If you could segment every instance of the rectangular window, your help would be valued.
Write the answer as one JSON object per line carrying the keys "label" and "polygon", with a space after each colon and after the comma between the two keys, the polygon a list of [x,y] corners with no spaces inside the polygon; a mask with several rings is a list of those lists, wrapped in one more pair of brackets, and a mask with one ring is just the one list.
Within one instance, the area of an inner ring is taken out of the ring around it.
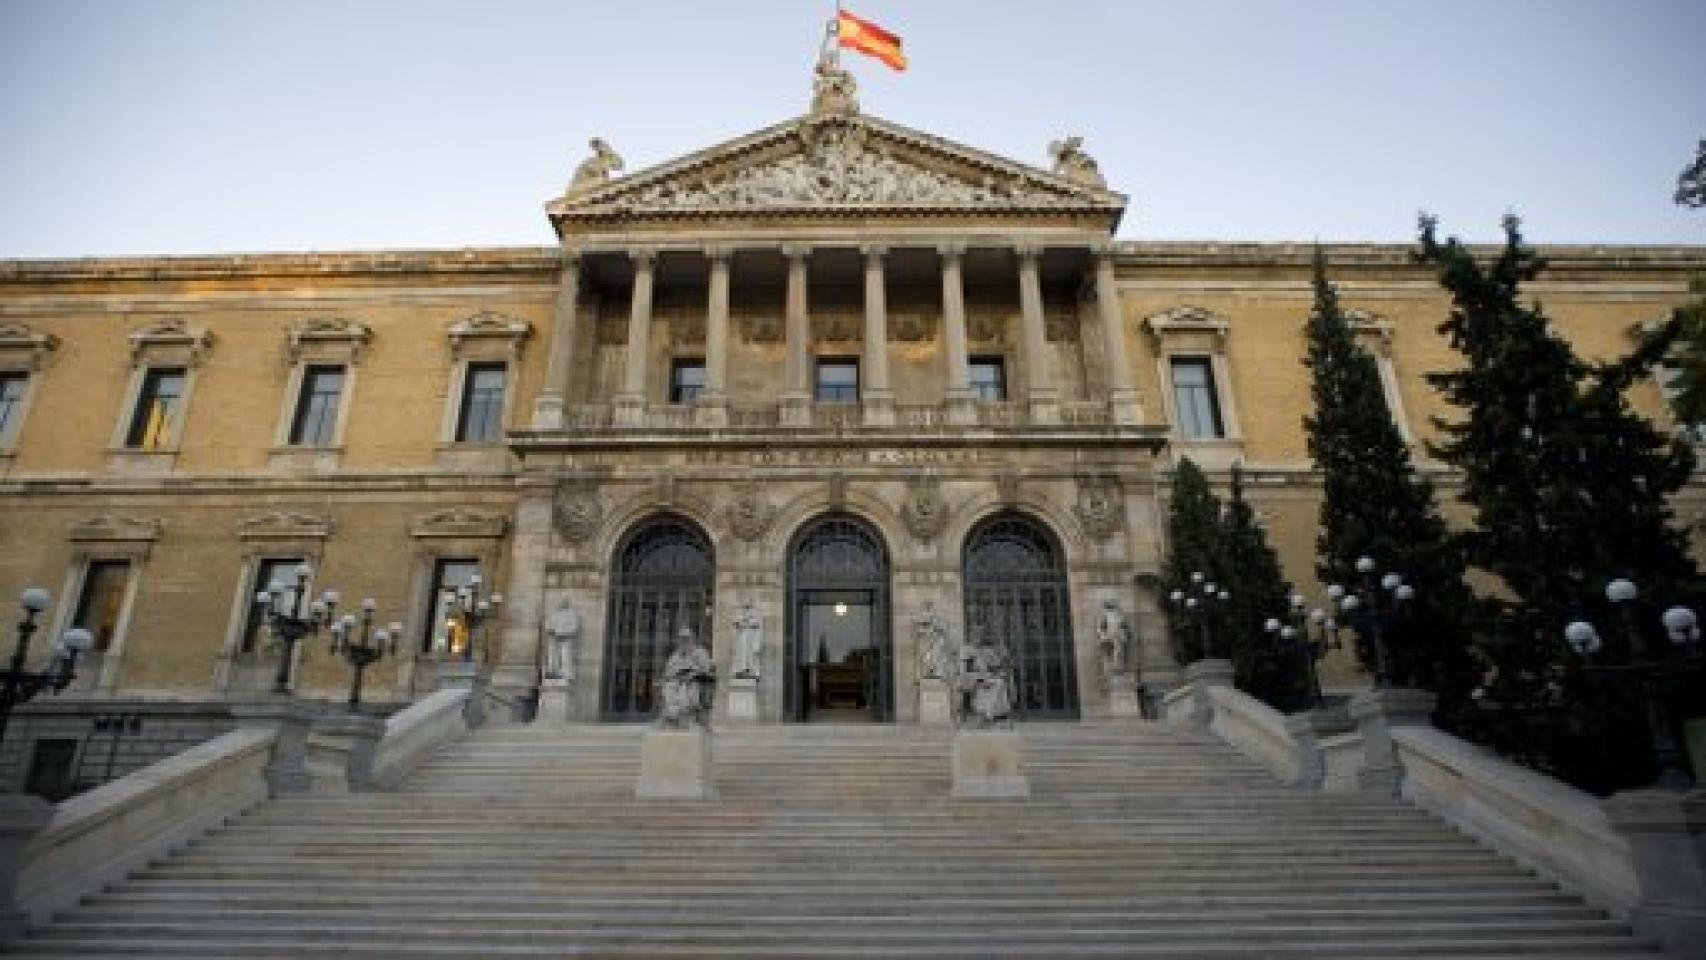
{"label": "rectangular window", "polygon": [[456,441],[469,443],[492,442],[501,439],[503,431],[503,412],[507,373],[507,365],[499,363],[472,363],[467,366],[457,426]]}
{"label": "rectangular window", "polygon": [[817,361],[816,370],[816,388],[815,397],[818,402],[837,403],[857,403],[859,390],[859,372],[857,359],[848,358],[825,358]]}
{"label": "rectangular window", "polygon": [[696,402],[704,389],[706,381],[706,368],[704,360],[697,358],[674,359],[671,374],[669,399],[671,404],[690,404]]}
{"label": "rectangular window", "polygon": [[460,627],[449,623],[450,599],[446,595],[470,584],[473,577],[479,573],[479,561],[468,559],[439,559],[434,566],[431,587],[427,602],[427,620],[422,639],[422,652],[459,652],[465,648],[469,638],[461,632]]}
{"label": "rectangular window", "polygon": [[175,428],[181,413],[187,373],[181,368],[157,368],[146,371],[126,437],[125,447],[148,451],[168,449],[173,441]]}
{"label": "rectangular window", "polygon": [[308,366],[304,371],[289,438],[290,445],[316,447],[330,446],[334,441],[339,407],[345,376],[345,367],[336,365],[320,366]]}
{"label": "rectangular window", "polygon": [[31,752],[23,791],[55,803],[70,797],[75,791],[75,763],[79,740],[69,738],[36,739]]}
{"label": "rectangular window", "polygon": [[0,372],[0,447],[7,445],[20,425],[24,395],[28,382],[28,374],[20,372]]}
{"label": "rectangular window", "polygon": [[94,638],[94,650],[104,652],[111,646],[117,631],[129,578],[129,562],[122,560],[96,560],[88,564],[78,602],[71,626],[86,629]]}
{"label": "rectangular window", "polygon": [[295,570],[302,564],[302,558],[266,558],[258,561],[252,589],[250,593],[244,630],[239,642],[239,652],[253,652],[260,638],[265,622],[263,607],[254,601],[254,595],[270,588],[274,583],[283,585],[285,589],[279,604],[284,609],[292,609],[298,585]]}
{"label": "rectangular window", "polygon": [[1210,359],[1203,357],[1191,358],[1172,358],[1171,363],[1172,382],[1179,429],[1187,439],[1217,439],[1225,436]]}
{"label": "rectangular window", "polygon": [[972,357],[969,362],[969,376],[971,388],[976,399],[983,402],[1001,402],[1007,400],[1007,388],[1005,374],[1004,359],[1000,357]]}

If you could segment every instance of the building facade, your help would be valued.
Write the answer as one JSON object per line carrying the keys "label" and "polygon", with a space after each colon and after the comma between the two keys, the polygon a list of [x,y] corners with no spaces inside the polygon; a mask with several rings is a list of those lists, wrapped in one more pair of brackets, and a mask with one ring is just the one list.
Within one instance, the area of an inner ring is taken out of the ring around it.
{"label": "building facade", "polygon": [[[1167,472],[1185,454],[1220,476],[1238,461],[1291,577],[1309,584],[1318,497],[1300,426],[1310,400],[1303,358],[1311,247],[1292,245],[1116,241],[1128,198],[1108,188],[1075,137],[1053,145],[1051,169],[1018,163],[861,113],[847,77],[827,71],[805,116],[631,175],[603,141],[546,212],[560,241],[554,248],[0,262],[0,593],[50,586],[49,636],[76,624],[94,631],[97,648],[55,710],[77,716],[116,701],[224,702],[264,692],[275,667],[252,597],[306,560],[315,570],[310,588],[375,599],[381,620],[402,624],[402,648],[369,677],[373,697],[404,702],[437,686],[437,665],[469,638],[497,699],[529,716],[546,672],[565,674],[571,718],[622,720],[648,716],[665,644],[684,625],[709,638],[726,676],[738,616],[757,616],[760,719],[919,719],[920,634],[934,620],[1004,638],[1018,659],[1021,715],[1034,719],[1102,716],[1114,708],[1093,633],[1109,601],[1132,625],[1131,665],[1150,690],[1178,680],[1153,579],[1162,562]],[[1329,246],[1332,273],[1385,377],[1392,415],[1419,448],[1443,408],[1421,376],[1455,362],[1436,330],[1448,301],[1404,246]],[[1628,349],[1633,331],[1686,300],[1689,274],[1706,268],[1703,248],[1544,249],[1551,266],[1529,290],[1585,354],[1605,357]],[[443,593],[478,577],[503,603],[472,639],[446,629]],[[318,642],[299,647],[294,686],[303,695],[335,695],[347,669]],[[1693,486],[1677,507],[1698,532],[1706,487]],[[1665,416],[1658,385],[1638,397],[1650,415]],[[568,651],[559,671],[548,650],[547,626]],[[1355,683],[1349,663],[1328,674]]]}

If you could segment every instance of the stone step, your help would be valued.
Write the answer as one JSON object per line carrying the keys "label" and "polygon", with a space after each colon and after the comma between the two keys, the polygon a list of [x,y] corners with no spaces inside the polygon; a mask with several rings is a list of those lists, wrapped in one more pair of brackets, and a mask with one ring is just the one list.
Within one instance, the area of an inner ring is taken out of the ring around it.
{"label": "stone step", "polygon": [[[413,945],[404,952],[386,941],[340,941],[336,955],[359,960],[403,960],[422,957],[488,957],[555,958],[642,957],[660,960],[683,958],[811,957],[826,960],[882,958],[917,958],[921,960],[985,960],[993,954],[1004,958],[1054,960],[1062,956],[1155,957],[1171,960],[1394,960],[1447,957],[1453,960],[1510,960],[1517,957],[1568,957],[1574,960],[1626,960],[1633,956],[1658,957],[1657,952],[1626,937],[1580,937],[1539,943],[1518,943],[1478,940],[1396,944],[1376,939],[1354,939],[1334,943],[1193,945],[1089,942],[1058,945],[1007,944],[993,950],[989,943],[909,945],[762,944],[670,946],[649,943],[584,945],[576,944],[480,945],[454,943]],[[68,940],[30,945],[30,952],[14,955],[21,960],[45,957],[76,956],[92,960],[117,960],[139,956],[275,958],[325,958],[327,946],[282,940],[266,943],[207,940],[137,941],[101,939]]]}

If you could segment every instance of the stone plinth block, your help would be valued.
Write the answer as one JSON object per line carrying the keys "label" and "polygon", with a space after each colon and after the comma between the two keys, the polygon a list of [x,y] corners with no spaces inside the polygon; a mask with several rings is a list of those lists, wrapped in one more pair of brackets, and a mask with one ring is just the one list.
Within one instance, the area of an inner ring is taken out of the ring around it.
{"label": "stone plinth block", "polygon": [[641,772],[636,785],[636,796],[641,799],[684,800],[705,800],[714,798],[715,794],[711,779],[712,761],[709,732],[701,729],[654,729],[643,735],[641,743]]}
{"label": "stone plinth block", "polygon": [[758,702],[758,679],[754,677],[734,677],[728,684],[727,718],[733,722],[757,722],[759,713]]}
{"label": "stone plinth block", "polygon": [[1022,771],[1022,744],[1018,733],[1010,729],[963,730],[956,734],[953,745],[953,797],[965,799],[1024,799],[1030,796],[1028,781]]}
{"label": "stone plinth block", "polygon": [[539,724],[561,726],[567,724],[572,715],[571,702],[573,690],[570,680],[559,678],[549,678],[542,681],[534,722]]}
{"label": "stone plinth block", "polygon": [[1621,792],[1604,801],[1605,810],[1618,833],[1627,841],[1640,888],[1638,901],[1629,914],[1636,931],[1659,941],[1677,957],[1698,960],[1706,959],[1706,790],[1679,791],[1652,789]]}
{"label": "stone plinth block", "polygon": [[385,730],[385,718],[355,713],[329,715],[315,723],[305,742],[306,762],[314,793],[343,794],[372,790],[374,786],[373,768],[375,749]]}
{"label": "stone plinth block", "polygon": [[485,719],[484,707],[485,693],[490,681],[490,669],[476,662],[454,659],[439,662],[438,667],[440,689],[468,689],[470,693],[465,708],[465,717],[471,729],[482,725]]}
{"label": "stone plinth block", "polygon": [[265,776],[271,796],[308,793],[312,786],[305,758],[305,742],[312,725],[324,712],[324,706],[295,700],[285,694],[257,700],[233,703],[230,709],[239,726],[271,729],[277,732],[277,740]]}
{"label": "stone plinth block", "polygon": [[1364,753],[1363,767],[1358,775],[1361,790],[1388,796],[1397,796],[1401,785],[1402,771],[1391,735],[1393,728],[1429,725],[1438,697],[1427,690],[1390,687],[1371,689],[1358,694],[1350,702],[1349,711],[1361,734]]}
{"label": "stone plinth block", "polygon": [[925,679],[920,681],[919,722],[923,724],[945,725],[951,721],[951,699],[947,681],[940,679]]}
{"label": "stone plinth block", "polygon": [[1139,718],[1143,713],[1136,692],[1135,678],[1129,674],[1122,674],[1107,679],[1104,684],[1105,700],[1107,715],[1114,718]]}
{"label": "stone plinth block", "polygon": [[23,932],[27,925],[27,914],[17,908],[16,886],[26,850],[35,836],[49,823],[55,812],[54,805],[33,795],[0,794],[0,945]]}
{"label": "stone plinth block", "polygon": [[1294,744],[1298,773],[1294,785],[1314,789],[1320,788],[1326,783],[1327,769],[1322,743],[1323,739],[1351,732],[1356,727],[1344,710],[1321,707],[1285,716],[1285,727]]}

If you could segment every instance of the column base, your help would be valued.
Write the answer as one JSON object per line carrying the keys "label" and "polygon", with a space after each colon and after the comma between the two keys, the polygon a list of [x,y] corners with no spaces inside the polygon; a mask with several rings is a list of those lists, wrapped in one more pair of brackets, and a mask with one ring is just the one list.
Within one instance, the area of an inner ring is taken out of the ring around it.
{"label": "column base", "polygon": [[720,394],[702,394],[696,401],[693,414],[693,422],[697,427],[720,428],[729,426],[727,398]]}
{"label": "column base", "polygon": [[978,421],[975,397],[968,388],[949,388],[945,399],[947,424],[959,426],[975,426]]}
{"label": "column base", "polygon": [[559,430],[563,429],[565,404],[563,396],[546,393],[535,397],[531,425],[534,430]]}
{"label": "column base", "polygon": [[1110,420],[1113,424],[1127,426],[1141,425],[1143,416],[1140,399],[1134,390],[1112,390],[1108,401]]}
{"label": "column base", "polygon": [[613,400],[613,425],[620,427],[640,427],[644,425],[646,412],[644,398],[633,394],[618,394]]}
{"label": "column base", "polygon": [[896,425],[893,391],[873,390],[867,391],[862,400],[863,423],[867,426],[887,427]]}
{"label": "column base", "polygon": [[802,393],[786,393],[780,396],[779,417],[779,424],[784,427],[810,427],[812,423],[812,414],[811,397]]}

